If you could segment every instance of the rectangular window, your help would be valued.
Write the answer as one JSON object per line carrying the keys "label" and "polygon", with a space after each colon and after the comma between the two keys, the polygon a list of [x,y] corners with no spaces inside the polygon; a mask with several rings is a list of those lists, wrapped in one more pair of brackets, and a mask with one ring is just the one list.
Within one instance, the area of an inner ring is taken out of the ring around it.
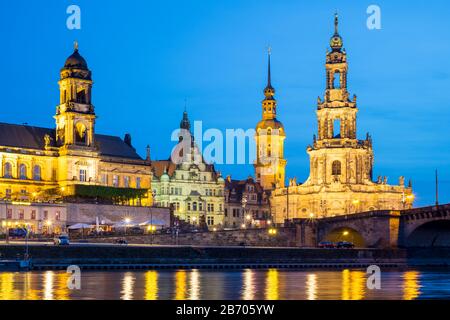
{"label": "rectangular window", "polygon": [[141,188],[141,179],[142,178],[138,177],[136,179],[136,188],[139,189]]}
{"label": "rectangular window", "polygon": [[118,187],[119,185],[119,176],[115,175],[113,177],[113,185],[114,187]]}
{"label": "rectangular window", "polygon": [[79,180],[82,182],[86,182],[87,180],[87,176],[86,172],[87,173],[85,169],[80,169],[79,174]]}
{"label": "rectangular window", "polygon": [[36,210],[32,210],[31,213],[31,220],[35,220],[36,218]]}
{"label": "rectangular window", "polygon": [[188,202],[187,205],[187,210],[190,211],[191,209],[191,203]]}
{"label": "rectangular window", "polygon": [[125,188],[129,188],[130,177],[129,176],[125,176],[124,179],[124,186]]}
{"label": "rectangular window", "polygon": [[60,215],[61,217],[60,211],[56,211],[55,214],[55,220],[59,221],[60,219]]}
{"label": "rectangular window", "polygon": [[108,184],[108,178],[107,174],[102,174],[101,181],[102,185],[103,185],[107,186]]}
{"label": "rectangular window", "polygon": [[19,209],[18,211],[19,215],[19,220],[23,220],[24,218],[24,210],[23,209]]}
{"label": "rectangular window", "polygon": [[6,189],[5,194],[7,199],[10,199],[11,198],[12,190],[10,189]]}
{"label": "rectangular window", "polygon": [[199,211],[203,211],[203,203],[201,202],[199,202]]}
{"label": "rectangular window", "polygon": [[43,220],[48,220],[48,211],[46,210],[45,209],[43,213],[44,217],[43,215]]}
{"label": "rectangular window", "polygon": [[7,219],[12,219],[13,210],[11,209],[7,209]]}

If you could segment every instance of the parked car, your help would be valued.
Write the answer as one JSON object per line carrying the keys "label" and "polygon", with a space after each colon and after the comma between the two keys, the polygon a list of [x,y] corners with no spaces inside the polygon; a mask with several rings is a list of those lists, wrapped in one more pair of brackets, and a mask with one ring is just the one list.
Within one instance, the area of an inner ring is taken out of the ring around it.
{"label": "parked car", "polygon": [[341,241],[336,244],[337,249],[338,248],[354,248],[354,244],[350,242],[346,241]]}
{"label": "parked car", "polygon": [[66,235],[61,235],[54,238],[54,245],[68,245],[70,244],[69,237]]}
{"label": "parked car", "polygon": [[329,241],[321,241],[318,245],[319,248],[335,248],[336,246],[333,242]]}
{"label": "parked car", "polygon": [[117,239],[113,242],[116,244],[118,244],[127,245],[128,243],[126,239],[120,238],[121,239]]}
{"label": "parked car", "polygon": [[9,237],[18,238],[25,238],[27,234],[27,230],[24,228],[15,228],[13,229],[9,229]]}

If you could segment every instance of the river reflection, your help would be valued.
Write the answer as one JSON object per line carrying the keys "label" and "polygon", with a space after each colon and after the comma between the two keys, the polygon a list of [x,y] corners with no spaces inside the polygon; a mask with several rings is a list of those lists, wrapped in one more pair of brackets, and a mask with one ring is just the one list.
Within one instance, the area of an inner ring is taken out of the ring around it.
{"label": "river reflection", "polygon": [[124,272],[100,272],[86,271],[82,273],[81,290],[68,290],[67,285],[69,274],[61,271],[30,272],[26,273],[0,272],[0,300],[34,300],[99,299],[148,300],[167,299],[186,300],[211,299],[235,299],[252,300],[256,299],[277,300],[307,300],[334,299],[349,300],[372,299],[402,299],[406,300],[426,298],[450,299],[450,271],[422,271],[414,270],[400,271],[396,270],[382,271],[381,290],[370,290],[366,288],[367,275],[364,270],[320,271],[263,270],[249,270],[221,272],[217,271],[195,270]]}

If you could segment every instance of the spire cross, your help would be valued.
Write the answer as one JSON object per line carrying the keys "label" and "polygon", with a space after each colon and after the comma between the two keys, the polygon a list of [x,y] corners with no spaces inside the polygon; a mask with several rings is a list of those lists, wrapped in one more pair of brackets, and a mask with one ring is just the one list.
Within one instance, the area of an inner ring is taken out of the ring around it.
{"label": "spire cross", "polygon": [[78,51],[78,42],[76,41],[74,41],[74,50],[77,51]]}

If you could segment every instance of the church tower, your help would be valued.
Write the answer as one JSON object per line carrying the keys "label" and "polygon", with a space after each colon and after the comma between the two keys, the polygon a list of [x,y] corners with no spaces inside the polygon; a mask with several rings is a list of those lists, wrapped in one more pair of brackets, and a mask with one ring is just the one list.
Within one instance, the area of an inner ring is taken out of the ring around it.
{"label": "church tower", "polygon": [[75,43],[74,52],[66,60],[64,66],[60,72],[60,79],[58,83],[60,90],[60,104],[57,106],[55,118],[56,122],[55,143],[53,145],[59,149],[58,168],[57,177],[62,187],[74,184],[98,184],[100,158],[99,157],[99,148],[95,140],[95,123],[96,117],[92,103],[91,95],[93,82],[91,77],[91,73],[85,59],[79,54],[77,42]]}
{"label": "church tower", "polygon": [[278,188],[271,193],[271,205],[274,216],[274,222],[281,223],[287,219],[298,218],[325,217],[371,211],[382,210],[399,210],[411,207],[414,199],[411,187],[405,185],[403,176],[399,177],[398,185],[387,184],[387,177],[378,177],[376,181],[373,180],[373,162],[374,158],[371,138],[368,133],[364,140],[359,140],[357,136],[357,105],[356,96],[350,97],[347,86],[347,77],[348,71],[347,56],[343,45],[343,41],[338,29],[338,18],[337,13],[334,19],[334,33],[330,40],[330,49],[327,50],[325,63],[326,81],[324,96],[318,98],[316,112],[318,128],[318,133],[314,136],[312,145],[307,147],[307,151],[310,161],[310,173],[308,178],[304,183],[298,184],[295,178],[289,180],[289,185],[284,188]]}
{"label": "church tower", "polygon": [[271,79],[270,50],[268,51],[268,74],[267,85],[264,91],[265,98],[262,102],[262,120],[257,124],[255,136],[256,146],[256,160],[254,164],[256,179],[265,190],[271,190],[277,187],[284,187],[285,181],[285,173],[286,161],[284,158],[284,145],[285,133],[283,125],[277,118],[277,103],[274,97],[275,91],[271,83]]}
{"label": "church tower", "polygon": [[331,51],[327,50],[325,67],[326,71],[326,87],[323,101],[319,96],[317,104],[318,136],[314,136],[313,145],[308,147],[307,151],[310,157],[310,177],[305,184],[322,185],[327,185],[335,183],[350,184],[362,184],[371,183],[372,178],[373,155],[371,138],[368,134],[365,140],[357,140],[357,107],[355,94],[350,100],[347,88],[347,76],[348,68],[346,52],[343,48],[343,40],[338,31],[338,17],[336,13],[334,23],[335,31],[330,41]]}
{"label": "church tower", "polygon": [[63,147],[69,149],[75,149],[79,147],[95,149],[94,132],[94,128],[96,116],[94,111],[94,107],[91,102],[92,81],[91,77],[91,73],[84,58],[79,54],[77,42],[72,55],[68,57],[60,73],[60,81],[58,82],[60,90],[60,103],[57,107],[55,118],[56,122],[56,146]]}

